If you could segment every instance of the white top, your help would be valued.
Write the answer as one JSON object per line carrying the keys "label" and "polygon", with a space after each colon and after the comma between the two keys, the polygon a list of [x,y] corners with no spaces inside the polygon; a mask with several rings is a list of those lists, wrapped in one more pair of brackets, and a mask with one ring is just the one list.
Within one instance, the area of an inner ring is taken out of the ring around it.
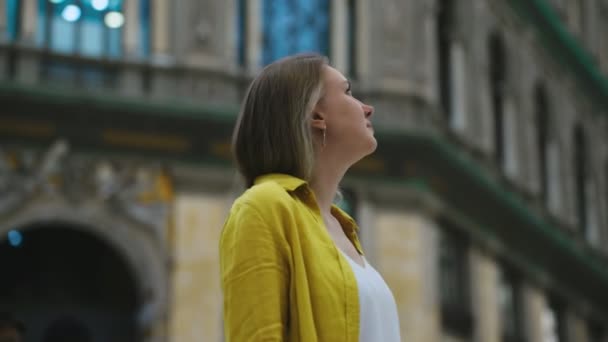
{"label": "white top", "polygon": [[354,273],[357,282],[358,288],[360,308],[360,327],[359,342],[400,342],[400,332],[399,321],[396,304],[393,295],[391,291],[379,273],[362,257],[364,262],[364,267],[352,260],[348,255],[338,248],[350,265]]}

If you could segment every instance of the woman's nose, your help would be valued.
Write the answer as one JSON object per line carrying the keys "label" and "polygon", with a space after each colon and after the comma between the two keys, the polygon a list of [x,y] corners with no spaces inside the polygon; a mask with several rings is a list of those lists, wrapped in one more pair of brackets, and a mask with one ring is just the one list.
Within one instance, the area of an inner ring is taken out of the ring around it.
{"label": "woman's nose", "polygon": [[365,115],[366,118],[368,118],[373,115],[374,111],[374,107],[366,104],[362,103],[362,105]]}

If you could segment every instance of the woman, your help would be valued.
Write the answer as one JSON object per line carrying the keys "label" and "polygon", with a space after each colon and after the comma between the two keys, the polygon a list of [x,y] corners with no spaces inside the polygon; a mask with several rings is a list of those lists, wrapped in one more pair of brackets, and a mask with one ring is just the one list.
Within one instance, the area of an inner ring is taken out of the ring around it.
{"label": "woman", "polygon": [[358,228],[354,220],[332,203],[338,191],[339,183],[350,166],[375,150],[377,145],[370,120],[374,109],[352,97],[349,81],[339,72],[330,66],[324,57],[316,55],[298,55],[285,58],[267,66],[252,83],[247,93],[234,131],[233,150],[238,166],[248,188],[234,203],[223,229],[220,244],[221,281],[224,298],[224,320],[226,341],[383,342],[399,341],[399,326],[396,307],[392,294],[380,276],[365,260],[357,235]]}

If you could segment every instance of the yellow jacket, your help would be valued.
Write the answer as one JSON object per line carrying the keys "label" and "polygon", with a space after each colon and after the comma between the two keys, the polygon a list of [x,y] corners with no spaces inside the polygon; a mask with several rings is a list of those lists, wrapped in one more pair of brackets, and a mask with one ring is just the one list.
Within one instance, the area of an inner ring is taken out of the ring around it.
{"label": "yellow jacket", "polygon": [[[222,232],[220,242],[220,261],[222,289],[224,298],[224,326],[226,342],[256,341],[349,342],[358,342],[359,326],[359,301],[356,279],[349,264],[340,253],[326,229],[312,191],[305,181],[288,175],[280,174],[270,174],[258,178],[253,186],[235,201]],[[357,235],[358,228],[354,220],[334,205],[332,210],[357,250],[363,255]]]}

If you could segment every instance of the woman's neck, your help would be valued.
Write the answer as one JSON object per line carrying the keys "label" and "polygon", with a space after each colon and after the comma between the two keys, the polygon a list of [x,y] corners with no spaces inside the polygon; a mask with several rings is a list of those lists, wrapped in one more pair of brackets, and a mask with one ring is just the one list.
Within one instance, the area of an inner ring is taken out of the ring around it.
{"label": "woman's neck", "polygon": [[338,187],[348,167],[337,165],[335,158],[333,161],[329,158],[323,158],[322,154],[316,161],[313,169],[312,178],[310,182],[310,186],[315,194],[316,200],[322,215],[325,216],[331,215],[331,206],[338,190]]}

